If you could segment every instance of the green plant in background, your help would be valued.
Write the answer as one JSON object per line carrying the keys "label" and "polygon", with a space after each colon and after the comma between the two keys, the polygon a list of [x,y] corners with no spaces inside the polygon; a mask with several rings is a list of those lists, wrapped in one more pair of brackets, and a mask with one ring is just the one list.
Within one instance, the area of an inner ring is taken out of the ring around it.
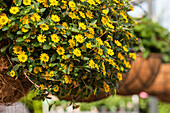
{"label": "green plant in background", "polygon": [[21,101],[23,103],[26,105],[31,113],[42,113],[42,101],[32,100],[32,98],[36,96],[36,93],[33,91],[31,91],[27,96],[22,98]]}
{"label": "green plant in background", "polygon": [[144,19],[139,19],[138,25],[136,27],[135,25],[134,33],[139,39],[139,44],[136,48],[137,52],[138,51],[144,52],[143,56],[146,58],[149,54],[151,52],[158,53],[162,53],[163,55],[163,61],[166,62],[170,62],[170,34],[168,30],[160,25],[159,23],[156,23],[151,20],[147,18],[142,18]]}
{"label": "green plant in background", "polygon": [[120,104],[124,104],[125,109],[126,108],[125,104],[126,106],[128,102],[131,102],[131,97],[127,96],[126,97],[124,96],[117,96],[113,97],[115,96],[111,96],[107,98],[102,100],[90,103],[81,103],[80,106],[80,110],[83,111],[89,111],[92,107],[96,107],[100,110],[101,107],[105,106],[105,109],[106,107],[108,111],[112,111],[117,109],[114,108],[120,108]]}

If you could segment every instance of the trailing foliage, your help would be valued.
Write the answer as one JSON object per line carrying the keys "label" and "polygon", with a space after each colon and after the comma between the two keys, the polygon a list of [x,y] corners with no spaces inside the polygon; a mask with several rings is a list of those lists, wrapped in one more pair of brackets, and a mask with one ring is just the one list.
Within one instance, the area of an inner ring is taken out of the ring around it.
{"label": "trailing foliage", "polygon": [[49,93],[56,95],[61,99],[70,95],[73,101],[76,101],[78,97],[84,99],[88,99],[92,94],[97,96],[100,91],[107,93],[115,94],[118,87],[117,82],[122,80],[122,73],[127,73],[131,66],[129,61],[136,58],[135,54],[130,52],[130,48],[137,39],[131,32],[135,23],[131,17],[126,12],[133,10],[133,9],[128,0],[0,0],[0,40],[7,42],[1,50],[1,53],[10,57],[12,63],[9,69],[8,75],[12,76],[12,77],[25,76],[30,80],[39,91],[39,94],[33,99],[45,99]]}

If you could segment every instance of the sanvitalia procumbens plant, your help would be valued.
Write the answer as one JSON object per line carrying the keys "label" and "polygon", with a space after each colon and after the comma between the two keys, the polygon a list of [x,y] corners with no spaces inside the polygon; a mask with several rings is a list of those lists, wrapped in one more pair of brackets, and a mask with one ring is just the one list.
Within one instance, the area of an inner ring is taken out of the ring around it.
{"label": "sanvitalia procumbens plant", "polygon": [[131,66],[129,61],[136,58],[136,54],[129,52],[133,44],[138,39],[130,33],[135,23],[131,17],[126,13],[134,8],[130,5],[129,0],[0,0],[0,40],[9,43],[5,43],[3,48],[1,48],[1,53],[10,57],[11,67],[10,65],[8,75],[13,76],[11,77],[25,76],[30,80],[39,91],[38,99],[44,99],[49,93],[56,95],[60,98],[63,98],[69,95],[72,97],[73,101],[77,99],[77,95],[80,94],[79,98],[86,99],[93,95],[97,96],[100,91],[107,93],[115,94],[118,87],[117,82],[122,80],[122,73],[127,73]]}

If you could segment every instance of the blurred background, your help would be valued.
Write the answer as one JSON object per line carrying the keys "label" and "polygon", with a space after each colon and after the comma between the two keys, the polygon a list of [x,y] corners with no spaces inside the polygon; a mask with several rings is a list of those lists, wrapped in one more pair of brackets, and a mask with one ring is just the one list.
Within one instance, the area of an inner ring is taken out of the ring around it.
{"label": "blurred background", "polygon": [[[111,96],[105,99],[98,101],[90,103],[77,103],[81,106],[77,109],[73,110],[73,107],[68,105],[71,103],[64,101],[59,101],[56,96],[51,98],[53,99],[42,101],[34,101],[30,99],[36,95],[33,91],[27,96],[21,99],[21,101],[11,105],[12,106],[6,106],[0,105],[0,113],[61,113],[120,113],[170,113],[170,52],[170,40],[169,36],[170,28],[170,0],[132,0],[131,3],[134,7],[134,11],[128,12],[134,19],[135,17],[138,24],[135,28],[134,33],[139,39],[139,45],[135,47],[135,51],[141,52],[137,56],[135,63],[132,63],[132,67],[131,71],[123,82],[125,84],[120,84],[120,90],[116,96]],[[162,62],[160,57],[157,53],[162,54],[163,62]],[[50,106],[51,110],[52,111],[48,111]]]}

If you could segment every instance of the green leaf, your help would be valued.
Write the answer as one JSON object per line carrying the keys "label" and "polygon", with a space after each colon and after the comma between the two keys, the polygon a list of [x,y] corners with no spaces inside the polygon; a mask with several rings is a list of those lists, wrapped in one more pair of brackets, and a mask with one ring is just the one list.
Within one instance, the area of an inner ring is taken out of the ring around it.
{"label": "green leaf", "polygon": [[23,42],[24,41],[23,37],[19,37],[16,41],[17,42]]}
{"label": "green leaf", "polygon": [[1,48],[0,51],[1,52],[5,52],[6,50],[10,45],[11,44],[7,45]]}
{"label": "green leaf", "polygon": [[9,32],[7,33],[7,37],[11,39],[12,40],[13,40],[15,36],[13,36],[15,35]]}
{"label": "green leaf", "polygon": [[29,29],[31,27],[27,24],[25,24],[24,27]]}
{"label": "green leaf", "polygon": [[15,57],[10,60],[14,61],[19,62],[18,57]]}
{"label": "green leaf", "polygon": [[97,22],[97,20],[93,20],[91,23],[91,25],[95,25]]}
{"label": "green leaf", "polygon": [[31,67],[27,68],[30,70],[27,71],[32,72],[33,68]]}
{"label": "green leaf", "polygon": [[16,64],[13,68],[14,71],[17,71],[19,69],[20,65]]}
{"label": "green leaf", "polygon": [[56,60],[57,56],[57,55],[58,54],[54,53],[51,58],[50,61],[52,62]]}
{"label": "green leaf", "polygon": [[79,30],[76,28],[72,28],[71,30],[72,32],[79,33]]}
{"label": "green leaf", "polygon": [[89,58],[88,57],[84,57],[83,60],[89,60]]}
{"label": "green leaf", "polygon": [[67,66],[66,72],[69,76],[70,73],[69,66]]}
{"label": "green leaf", "polygon": [[22,35],[23,33],[21,30],[17,32],[18,35]]}
{"label": "green leaf", "polygon": [[16,0],[16,6],[20,6],[22,2],[22,0]]}
{"label": "green leaf", "polygon": [[40,25],[46,23],[44,21],[40,21],[37,25]]}
{"label": "green leaf", "polygon": [[67,54],[66,57],[69,58],[72,56],[69,54]]}
{"label": "green leaf", "polygon": [[51,46],[47,44],[46,43],[43,47],[43,49],[48,50],[52,47]]}
{"label": "green leaf", "polygon": [[40,9],[40,12],[44,12],[46,9],[47,8],[44,8]]}
{"label": "green leaf", "polygon": [[2,31],[5,31],[9,29],[9,27],[7,26],[3,26]]}
{"label": "green leaf", "polygon": [[61,25],[56,25],[55,27],[62,29],[67,29]]}

